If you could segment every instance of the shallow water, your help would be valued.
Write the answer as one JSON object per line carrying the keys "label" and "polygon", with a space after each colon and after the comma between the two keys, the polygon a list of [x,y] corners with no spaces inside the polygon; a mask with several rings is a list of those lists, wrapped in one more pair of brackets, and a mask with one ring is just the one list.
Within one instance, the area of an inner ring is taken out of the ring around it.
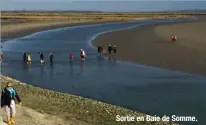
{"label": "shallow water", "polygon": [[[2,72],[3,74],[19,80],[26,83],[50,89],[82,96],[122,106],[139,111],[151,114],[160,115],[178,115],[195,116],[198,120],[198,124],[206,124],[204,117],[206,114],[206,98],[204,97],[206,94],[206,77],[184,73],[180,72],[134,64],[127,62],[115,61],[115,57],[111,60],[103,59],[98,56],[94,47],[91,47],[91,41],[98,35],[106,32],[124,29],[152,23],[162,23],[176,21],[183,21],[180,19],[178,20],[152,20],[132,22],[122,23],[114,23],[102,24],[64,28],[41,32],[17,39],[5,42],[3,50],[4,54],[4,61],[2,65]],[[24,65],[22,60],[24,51],[32,53],[32,65]],[[79,49],[84,47],[87,57],[85,62],[81,62],[79,58]],[[39,59],[38,52],[44,52],[46,64],[41,66]],[[51,66],[49,62],[48,56],[51,51],[54,55],[54,62]],[[71,51],[75,53],[75,57],[73,62],[69,62],[69,52]]]}

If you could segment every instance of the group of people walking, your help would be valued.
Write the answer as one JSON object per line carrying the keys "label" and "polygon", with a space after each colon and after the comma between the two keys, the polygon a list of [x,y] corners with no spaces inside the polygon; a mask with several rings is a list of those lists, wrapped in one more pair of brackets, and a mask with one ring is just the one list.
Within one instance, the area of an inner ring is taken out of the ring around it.
{"label": "group of people walking", "polygon": [[[116,54],[116,46],[113,46],[109,44],[108,47],[108,54],[111,55],[112,53],[112,52]],[[102,46],[98,46],[97,50],[102,56],[102,54],[104,51],[104,47]]]}
{"label": "group of people walking", "polygon": [[116,46],[108,45],[108,53],[111,54],[112,54],[112,50],[113,52],[114,53],[116,54]]}
{"label": "group of people walking", "polygon": [[[23,57],[24,62],[28,64],[31,64],[32,60],[31,58],[31,54],[26,52],[24,52]],[[111,55],[112,53],[112,52],[116,54],[116,46],[108,45],[108,54]],[[85,60],[86,56],[86,54],[84,50],[82,49],[80,49],[80,56],[81,60]],[[97,49],[97,50],[99,54],[100,52],[101,56],[104,51],[104,47],[102,46],[98,46]],[[44,55],[43,53],[39,53],[40,57],[40,63],[42,64],[46,63],[44,61]],[[54,57],[53,53],[50,53],[49,55],[49,59],[52,64]],[[70,60],[72,61],[74,57],[74,53],[72,52],[70,52],[69,55]],[[0,61],[4,60],[2,59],[3,57],[3,53],[0,53]]]}
{"label": "group of people walking", "polygon": [[[31,64],[31,55],[28,53],[24,52],[23,57],[24,62],[28,64]],[[40,53],[40,63],[44,63],[44,57],[43,53]],[[54,57],[52,53],[50,53],[49,58],[50,58],[50,62],[53,62],[53,59]]]}
{"label": "group of people walking", "polygon": [[[15,120],[14,120],[16,112],[15,103],[16,103],[15,100],[16,98],[19,103],[21,106],[21,102],[22,102],[16,91],[12,86],[12,83],[10,82],[8,82],[6,87],[2,90],[1,95],[1,107],[4,107],[7,115],[7,121],[8,125],[15,124]],[[23,59],[25,63],[30,64],[31,64],[31,54],[25,52],[23,55]],[[113,46],[109,45],[108,48],[108,53],[111,54],[112,52],[116,53],[116,46]],[[81,59],[85,59],[86,58],[86,54],[84,50],[82,48],[80,51],[80,57]],[[40,57],[40,63],[44,63],[44,55],[43,53],[39,53]],[[104,47],[103,46],[99,46],[97,49],[99,53],[103,53],[104,49]],[[49,55],[50,62],[53,62],[54,56],[51,52]],[[70,60],[73,60],[73,56],[74,56],[73,52],[70,52],[69,54]],[[0,56],[2,59],[2,53],[0,53],[1,54]]]}
{"label": "group of people walking", "polygon": [[[24,52],[23,57],[24,62],[28,64],[31,64],[31,54]],[[82,48],[80,51],[80,58],[83,60],[85,60],[86,56],[86,54],[84,50]],[[39,53],[40,55],[40,63],[42,64],[46,63],[44,61],[44,54],[43,53]],[[50,63],[53,63],[54,56],[53,53],[50,53],[49,56]],[[69,55],[70,60],[72,61],[74,57],[74,53],[72,52],[70,52]]]}

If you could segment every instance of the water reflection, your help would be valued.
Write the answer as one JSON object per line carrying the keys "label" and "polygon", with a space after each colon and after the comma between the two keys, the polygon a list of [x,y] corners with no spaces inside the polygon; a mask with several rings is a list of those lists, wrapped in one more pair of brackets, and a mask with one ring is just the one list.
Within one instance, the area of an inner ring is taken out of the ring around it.
{"label": "water reflection", "polygon": [[53,69],[53,62],[54,61],[50,62],[50,68]]}
{"label": "water reflection", "polygon": [[74,71],[73,60],[70,60],[70,64],[69,71],[70,69],[69,73],[70,71],[70,76],[74,76]]}
{"label": "water reflection", "polygon": [[[92,37],[99,33],[107,31],[130,27],[135,25],[138,23],[122,23],[124,24],[106,25],[91,27],[84,27],[69,29],[40,33],[37,35],[31,36],[24,40],[19,39],[15,41],[6,42],[4,48],[8,52],[5,52],[6,64],[4,65],[4,75],[13,76],[19,80],[31,84],[38,84],[38,86],[50,88],[57,91],[75,94],[85,97],[90,97],[93,99],[103,100],[106,102],[123,106],[145,112],[147,111],[151,113],[160,114],[171,114],[174,112],[178,115],[182,114],[186,115],[193,114],[203,121],[206,113],[205,107],[206,103],[205,94],[206,83],[205,85],[206,78],[195,75],[190,75],[179,72],[174,72],[167,70],[139,65],[133,65],[129,63],[123,63],[120,61],[116,61],[115,55],[109,58],[105,55],[106,59],[96,57],[96,49],[88,48],[88,36]],[[52,52],[60,55],[55,56],[55,66],[50,64],[40,65],[39,57],[35,56],[31,65],[25,65],[21,68],[22,54],[23,51],[36,53],[41,52],[45,53]],[[72,62],[68,62],[68,53],[71,51],[78,54],[80,48],[86,48],[87,58],[83,63],[77,55]],[[186,105],[189,110],[179,110]],[[179,93],[183,93],[185,98],[181,97]],[[15,52],[21,52],[21,55]],[[197,107],[196,104],[202,104]],[[190,98],[194,97],[192,101]]]}
{"label": "water reflection", "polygon": [[53,62],[54,61],[50,62],[50,67],[49,71],[50,75],[50,79],[53,80],[54,76],[54,66]]}
{"label": "water reflection", "polygon": [[108,55],[109,60],[112,60],[112,56],[110,55]]}
{"label": "water reflection", "polygon": [[27,64],[26,62],[22,62],[22,65],[25,71],[29,72],[31,65],[32,64]]}
{"label": "water reflection", "polygon": [[86,60],[81,60],[80,66],[81,72],[81,74],[83,74],[85,69],[85,64]]}
{"label": "water reflection", "polygon": [[113,55],[113,62],[116,63],[117,63],[116,56],[117,55]]}
{"label": "water reflection", "polygon": [[44,76],[44,70],[45,64],[42,64],[41,62],[40,67],[40,75],[42,79]]}

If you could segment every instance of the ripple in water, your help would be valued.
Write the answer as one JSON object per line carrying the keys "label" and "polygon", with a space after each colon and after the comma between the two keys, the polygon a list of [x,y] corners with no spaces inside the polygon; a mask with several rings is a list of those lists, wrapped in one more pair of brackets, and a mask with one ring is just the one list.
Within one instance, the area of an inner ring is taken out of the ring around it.
{"label": "ripple in water", "polygon": [[[200,124],[205,124],[204,116],[206,116],[206,100],[204,96],[206,93],[205,89],[206,77],[163,69],[114,60],[103,59],[97,56],[96,49],[93,48],[90,41],[100,34],[111,31],[119,30],[152,23],[162,23],[167,22],[178,21],[180,20],[149,20],[144,21],[104,24],[99,25],[81,26],[41,32],[18,39],[5,42],[3,50],[4,54],[4,61],[2,65],[2,73],[11,77],[30,84],[62,92],[74,94],[122,106],[151,114],[160,115],[177,115],[196,116]],[[22,56],[24,51],[32,53],[32,64],[29,66],[22,63]],[[81,62],[79,58],[79,52],[80,48],[84,48],[86,52],[87,57],[85,62]],[[45,53],[46,64],[42,66],[39,60],[39,52]],[[51,66],[49,63],[48,55],[51,51],[54,55],[54,62]],[[74,52],[74,62],[69,62],[69,53],[70,51]]]}

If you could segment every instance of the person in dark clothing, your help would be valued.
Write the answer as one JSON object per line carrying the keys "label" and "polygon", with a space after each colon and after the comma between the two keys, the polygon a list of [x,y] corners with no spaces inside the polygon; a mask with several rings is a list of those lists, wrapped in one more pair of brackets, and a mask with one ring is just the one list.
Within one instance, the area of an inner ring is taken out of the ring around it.
{"label": "person in dark clothing", "polygon": [[101,56],[104,50],[103,46],[99,46],[98,49],[98,54],[99,52]]}
{"label": "person in dark clothing", "polygon": [[9,125],[14,124],[15,124],[15,122],[14,118],[16,113],[15,102],[15,97],[20,104],[21,106],[21,100],[16,91],[13,87],[12,89],[12,83],[8,82],[6,88],[4,88],[1,94],[1,107],[4,107],[6,111],[8,118],[8,123]]}
{"label": "person in dark clothing", "polygon": [[110,45],[108,45],[108,53],[111,54],[112,50],[112,46]]}
{"label": "person in dark clothing", "polygon": [[54,56],[51,52],[49,57],[50,59],[51,64],[53,61]]}
{"label": "person in dark clothing", "polygon": [[44,63],[44,57],[43,53],[40,53],[40,62],[43,63]]}
{"label": "person in dark clothing", "polygon": [[98,46],[97,50],[99,54],[100,52],[101,54],[101,46]]}
{"label": "person in dark clothing", "polygon": [[113,51],[116,55],[116,46],[113,46]]}
{"label": "person in dark clothing", "polygon": [[23,57],[24,62],[27,62],[27,54],[28,53],[24,52]]}
{"label": "person in dark clothing", "polygon": [[43,53],[40,53],[40,59],[43,60],[44,60],[44,56]]}

